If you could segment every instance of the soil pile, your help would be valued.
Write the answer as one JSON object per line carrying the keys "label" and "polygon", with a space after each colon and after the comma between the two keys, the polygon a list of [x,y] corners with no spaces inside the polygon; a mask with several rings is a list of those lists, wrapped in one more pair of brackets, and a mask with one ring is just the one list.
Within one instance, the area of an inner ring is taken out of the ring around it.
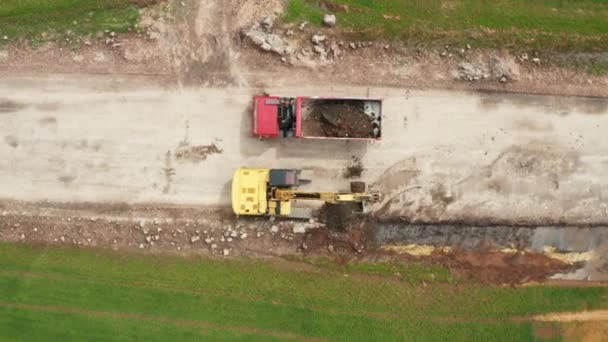
{"label": "soil pile", "polygon": [[216,154],[220,154],[224,151],[215,144],[210,145],[194,146],[181,146],[177,149],[175,153],[175,157],[179,160],[189,160],[195,162],[201,162],[206,160],[209,155]]}
{"label": "soil pile", "polygon": [[362,101],[352,100],[313,100],[308,102],[304,103],[304,116],[302,126],[303,134],[309,136],[339,137],[344,138],[374,138],[373,118],[364,113]]}

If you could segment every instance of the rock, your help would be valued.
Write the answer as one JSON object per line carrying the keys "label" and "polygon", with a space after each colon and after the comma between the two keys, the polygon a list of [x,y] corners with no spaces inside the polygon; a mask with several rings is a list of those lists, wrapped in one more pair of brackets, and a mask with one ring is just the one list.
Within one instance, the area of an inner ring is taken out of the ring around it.
{"label": "rock", "polygon": [[223,249],[223,254],[224,256],[228,256],[230,252],[228,249]]}
{"label": "rock", "polygon": [[269,31],[272,30],[274,22],[272,17],[267,17],[262,21],[262,25],[263,25],[265,29]]}
{"label": "rock", "polygon": [[270,231],[273,233],[277,233],[279,231],[279,227],[275,225],[273,225],[272,227],[271,225]]}
{"label": "rock", "polygon": [[235,231],[231,231],[230,233],[230,237],[234,238],[238,237],[238,232]]}
{"label": "rock", "polygon": [[316,45],[318,45],[327,39],[325,35],[318,35],[316,34],[311,37],[311,41]]}
{"label": "rock", "polygon": [[[490,63],[491,75],[497,80],[503,83],[512,80],[517,80],[519,77],[519,66],[512,57],[503,57],[505,58],[494,57]],[[503,78],[505,79],[503,82]]]}
{"label": "rock", "polygon": [[468,50],[471,49],[471,45],[467,43],[466,45],[466,49]]}
{"label": "rock", "polygon": [[292,229],[292,230],[294,234],[302,234],[306,233],[307,227],[307,225],[299,223],[295,223]]}
{"label": "rock", "polygon": [[179,245],[176,249],[179,251],[182,249],[181,245],[180,247]]}
{"label": "rock", "polygon": [[288,36],[292,36],[294,35],[294,31],[290,29],[288,29],[285,34]]}
{"label": "rock", "polygon": [[152,237],[150,236],[146,236],[145,239],[147,243],[150,243],[152,241]]}
{"label": "rock", "polygon": [[534,62],[536,64],[540,64],[541,61],[540,58],[534,57],[536,58],[532,58],[532,62]]}
{"label": "rock", "polygon": [[326,53],[325,49],[322,47],[318,45],[315,45],[313,48],[313,50],[317,53],[321,55],[325,55]]}
{"label": "rock", "polygon": [[299,26],[299,30],[304,30],[304,29],[308,23],[306,21],[302,22]]}
{"label": "rock", "polygon": [[39,231],[37,230],[39,229],[35,227],[33,230],[35,232]]}
{"label": "rock", "polygon": [[145,247],[143,243],[140,243],[139,246],[140,249],[143,249]]}
{"label": "rock", "polygon": [[217,244],[212,244],[211,247],[211,249],[217,249],[218,245],[217,247]]}
{"label": "rock", "polygon": [[200,240],[200,236],[194,235],[196,236],[192,236],[190,240],[192,244],[193,243],[194,243]]}
{"label": "rock", "polygon": [[234,240],[230,237],[229,237],[225,240],[228,242],[232,242]]}
{"label": "rock", "polygon": [[328,245],[328,251],[333,253],[334,251],[334,246],[332,245]]}
{"label": "rock", "polygon": [[245,36],[251,39],[251,41],[265,51],[271,51],[281,55],[290,53],[294,50],[290,43],[277,34],[267,32],[261,28],[257,23],[244,32]]}
{"label": "rock", "polygon": [[351,42],[350,44],[349,42],[349,47],[354,50],[355,48],[356,50],[356,45],[355,44]]}
{"label": "rock", "polygon": [[64,236],[60,236],[60,240],[63,242],[65,242],[65,237]]}
{"label": "rock", "polygon": [[240,239],[242,240],[246,239],[248,235],[246,234],[248,233],[243,233],[240,235]]}
{"label": "rock", "polygon": [[225,242],[226,240],[224,236],[221,236],[220,238],[220,242]]}
{"label": "rock", "polygon": [[281,62],[286,63],[287,61],[288,60],[284,57],[282,57],[281,60]]}
{"label": "rock", "polygon": [[520,57],[520,60],[525,62],[526,61],[530,60],[529,59],[529,57],[527,53],[523,53]]}
{"label": "rock", "polygon": [[462,62],[458,64],[458,69],[456,73],[456,78],[462,80],[473,81],[481,79],[484,74],[485,69],[482,65],[468,62]]}
{"label": "rock", "polygon": [[23,239],[21,240],[25,239],[25,234],[22,233],[20,236],[20,239]]}
{"label": "rock", "polygon": [[302,243],[302,248],[303,250],[307,250],[308,248],[307,244],[306,243]]}
{"label": "rock", "polygon": [[207,244],[209,244],[213,241],[209,238],[207,238],[203,241]]}
{"label": "rock", "polygon": [[157,241],[161,238],[160,237],[159,235],[155,235],[154,238],[155,241]]}
{"label": "rock", "polygon": [[160,227],[158,227],[157,229],[157,233],[158,231],[159,233],[163,231],[164,230]]}
{"label": "rock", "polygon": [[325,14],[323,20],[324,25],[329,26],[327,27],[332,27],[336,26],[336,16],[332,14]]}
{"label": "rock", "polygon": [[111,37],[115,37],[116,35],[116,33],[112,31],[111,33],[110,31],[110,35]]}

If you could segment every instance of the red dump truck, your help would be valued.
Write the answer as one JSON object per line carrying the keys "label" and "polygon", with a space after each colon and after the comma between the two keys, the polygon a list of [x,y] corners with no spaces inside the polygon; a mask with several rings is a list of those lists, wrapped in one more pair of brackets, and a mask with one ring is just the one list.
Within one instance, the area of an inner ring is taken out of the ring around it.
{"label": "red dump truck", "polygon": [[253,127],[253,135],[261,139],[268,138],[288,138],[292,137],[308,139],[345,139],[378,140],[382,139],[382,100],[378,99],[358,98],[331,98],[309,97],[284,97],[264,95],[254,96]]}

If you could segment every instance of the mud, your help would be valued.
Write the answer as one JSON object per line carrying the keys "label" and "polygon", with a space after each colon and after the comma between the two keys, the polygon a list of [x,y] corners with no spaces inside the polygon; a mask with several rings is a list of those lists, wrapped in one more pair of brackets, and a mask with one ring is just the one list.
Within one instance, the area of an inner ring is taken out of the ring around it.
{"label": "mud", "polygon": [[358,102],[351,102],[339,100],[310,100],[302,104],[303,108],[302,133],[306,136],[337,137],[344,138],[373,138],[373,119],[363,112],[363,104]]}

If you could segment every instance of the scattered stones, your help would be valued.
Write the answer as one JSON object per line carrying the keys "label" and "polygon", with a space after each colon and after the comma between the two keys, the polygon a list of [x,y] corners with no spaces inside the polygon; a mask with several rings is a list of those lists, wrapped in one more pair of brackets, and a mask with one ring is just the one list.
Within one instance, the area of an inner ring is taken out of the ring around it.
{"label": "scattered stones", "polygon": [[223,249],[223,254],[224,256],[228,256],[230,252],[229,249]]}
{"label": "scattered stones", "polygon": [[327,249],[328,249],[329,252],[333,253],[334,251],[334,246],[332,245],[328,245]]}
{"label": "scattered stones", "polygon": [[229,237],[225,240],[228,242],[232,242],[234,240],[230,237]]}
{"label": "scattered stones", "polygon": [[467,43],[466,45],[466,49],[469,50],[471,49],[471,45]]}
{"label": "scattered stones", "polygon": [[147,243],[151,243],[152,239],[152,237],[150,236],[146,236],[145,239]]}
{"label": "scattered stones", "polygon": [[211,238],[207,238],[203,241],[207,244],[209,244],[213,241],[212,240]]}
{"label": "scattered stones", "polygon": [[525,62],[529,60],[529,57],[527,53],[524,53],[520,55],[519,59],[523,62]]}
{"label": "scattered stones", "polygon": [[354,50],[356,49],[356,45],[355,44],[351,42],[350,44],[349,42],[349,47]]}
{"label": "scattered stones", "polygon": [[216,248],[217,250],[218,245],[216,244],[211,244],[211,249],[215,250]]}
{"label": "scattered stones", "polygon": [[275,225],[273,225],[272,227],[271,225],[270,231],[273,233],[277,233],[279,231],[279,227]]}
{"label": "scattered stones", "polygon": [[534,57],[533,59],[532,57],[532,62],[538,65],[539,65],[541,61],[540,58],[536,57]]}
{"label": "scattered stones", "polygon": [[458,69],[456,73],[456,78],[461,80],[472,81],[477,81],[483,78],[486,72],[485,67],[479,64],[467,62],[462,62],[458,64]]}
{"label": "scattered stones", "polygon": [[139,249],[143,249],[145,247],[143,243],[140,243],[139,245]]}
{"label": "scattered stones", "polygon": [[507,77],[503,76],[500,78],[500,82],[502,83],[506,83],[507,81]]}
{"label": "scattered stones", "polygon": [[190,240],[192,244],[193,243],[194,243],[200,240],[200,236],[195,235],[193,236],[192,236]]}
{"label": "scattered stones", "polygon": [[304,30],[304,29],[308,23],[306,21],[302,22],[299,26],[299,30],[302,30],[300,31]]}
{"label": "scattered stones", "polygon": [[246,239],[248,235],[246,234],[248,233],[243,233],[240,235],[240,239],[242,240]]}
{"label": "scattered stones", "polygon": [[332,14],[325,14],[323,20],[324,25],[329,26],[327,27],[332,27],[336,26],[336,16]]}

